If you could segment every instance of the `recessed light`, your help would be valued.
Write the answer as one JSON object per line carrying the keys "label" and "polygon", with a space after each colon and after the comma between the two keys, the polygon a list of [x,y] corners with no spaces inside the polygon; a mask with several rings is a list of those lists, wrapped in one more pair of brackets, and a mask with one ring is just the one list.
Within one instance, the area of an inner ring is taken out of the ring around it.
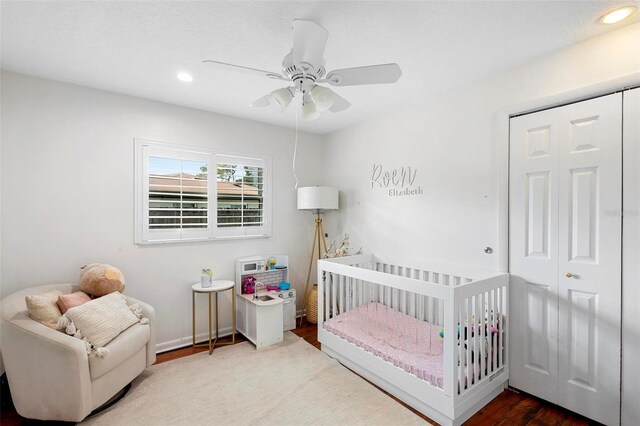
{"label": "recessed light", "polygon": [[605,24],[612,24],[617,23],[623,20],[636,13],[637,8],[633,6],[625,6],[610,11],[608,12],[600,18],[600,21]]}
{"label": "recessed light", "polygon": [[193,77],[189,73],[183,72],[179,72],[176,77],[180,80],[184,82],[191,82],[193,81]]}

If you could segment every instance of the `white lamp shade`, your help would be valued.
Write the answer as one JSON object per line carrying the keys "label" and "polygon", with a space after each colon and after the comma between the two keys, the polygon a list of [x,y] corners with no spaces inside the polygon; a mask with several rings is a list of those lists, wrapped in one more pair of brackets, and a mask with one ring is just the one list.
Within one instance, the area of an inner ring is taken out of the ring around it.
{"label": "white lamp shade", "polygon": [[300,210],[337,210],[339,207],[339,192],[337,188],[329,187],[316,186],[312,187],[304,187],[298,188],[297,207]]}
{"label": "white lamp shade", "polygon": [[293,94],[289,88],[282,88],[272,92],[270,95],[270,98],[273,103],[279,106],[281,110],[284,110],[291,102],[293,98]]}
{"label": "white lamp shade", "polygon": [[329,109],[333,104],[335,100],[335,94],[332,90],[322,86],[315,86],[309,93],[311,98],[316,105],[316,109],[319,111],[325,111]]}
{"label": "white lamp shade", "polygon": [[307,121],[311,121],[317,119],[320,115],[316,108],[316,106],[314,102],[310,101],[305,101],[305,102],[302,108],[302,116],[303,120]]}

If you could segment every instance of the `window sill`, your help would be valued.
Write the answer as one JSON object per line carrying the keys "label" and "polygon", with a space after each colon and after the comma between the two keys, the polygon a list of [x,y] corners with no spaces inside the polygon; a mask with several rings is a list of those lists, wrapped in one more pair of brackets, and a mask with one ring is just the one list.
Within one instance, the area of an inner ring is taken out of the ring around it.
{"label": "window sill", "polygon": [[185,244],[194,243],[211,242],[231,240],[259,239],[270,238],[272,235],[265,234],[261,234],[257,235],[228,236],[222,236],[210,238],[196,238],[192,239],[170,240],[135,241],[135,245],[148,246],[160,245],[175,244]]}

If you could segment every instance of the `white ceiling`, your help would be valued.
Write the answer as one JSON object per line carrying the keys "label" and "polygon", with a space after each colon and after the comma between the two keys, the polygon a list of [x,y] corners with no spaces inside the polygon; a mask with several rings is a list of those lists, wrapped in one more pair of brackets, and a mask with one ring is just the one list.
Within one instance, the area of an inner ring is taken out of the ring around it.
{"label": "white ceiling", "polygon": [[[640,15],[617,25],[607,26],[596,23],[601,14],[612,7],[637,1],[601,0],[597,1],[480,1],[458,2],[432,1],[414,2],[394,1],[372,2],[350,1],[264,2],[164,1],[40,2],[1,1],[1,61],[5,70],[113,91],[290,127],[294,126],[293,110],[251,109],[248,103],[285,84],[258,76],[214,69],[200,63],[204,59],[211,59],[279,72],[282,58],[291,48],[290,22],[295,18],[311,19],[328,29],[329,37],[325,54],[328,69],[394,62],[400,63],[404,75],[397,84],[335,88],[337,92],[354,105],[346,111],[334,114],[326,111],[317,121],[301,123],[301,129],[318,133],[325,133],[423,102],[427,97],[525,63],[553,50],[575,43],[638,20]],[[189,71],[196,79],[191,83],[180,82],[175,77],[178,71]]]}

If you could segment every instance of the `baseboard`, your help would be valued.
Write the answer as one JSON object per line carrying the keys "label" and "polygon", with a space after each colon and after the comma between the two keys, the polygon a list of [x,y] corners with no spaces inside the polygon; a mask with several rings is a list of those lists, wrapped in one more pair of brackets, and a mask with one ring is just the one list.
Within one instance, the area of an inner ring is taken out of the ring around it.
{"label": "baseboard", "polygon": [[[156,354],[161,353],[193,345],[192,335],[180,338],[156,344]],[[196,335],[196,342],[199,343],[207,342],[209,337],[208,331]],[[231,327],[227,327],[219,329],[219,337],[230,336],[232,331]],[[215,332],[214,337],[215,339]]]}
{"label": "baseboard", "polygon": [[[192,336],[190,335],[184,337],[156,344],[156,352],[157,354],[181,348],[192,345]],[[208,331],[196,335],[196,342],[200,343],[208,341]],[[219,337],[223,337],[231,335],[231,327],[226,327],[219,330]],[[296,318],[300,318],[303,314],[303,310],[298,310],[296,313]]]}

